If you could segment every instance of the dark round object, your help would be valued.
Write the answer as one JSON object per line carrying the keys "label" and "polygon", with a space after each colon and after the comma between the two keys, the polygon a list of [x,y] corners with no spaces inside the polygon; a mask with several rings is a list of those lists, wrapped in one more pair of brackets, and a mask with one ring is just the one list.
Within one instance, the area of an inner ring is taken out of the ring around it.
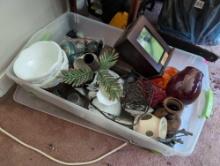
{"label": "dark round object", "polygon": [[199,70],[193,67],[189,66],[174,76],[169,82],[166,89],[167,95],[167,96],[171,96],[177,98],[183,102],[185,104],[190,104],[196,100],[199,95],[201,91],[202,85],[203,73]]}
{"label": "dark round object", "polygon": [[84,60],[86,64],[90,64],[93,63],[94,59],[94,56],[93,55],[88,53],[88,54],[85,55]]}
{"label": "dark round object", "polygon": [[147,131],[146,134],[147,136],[152,137],[153,136],[153,132],[151,131]]}
{"label": "dark round object", "polygon": [[146,115],[141,119],[144,120],[148,120],[152,118],[152,115]]}

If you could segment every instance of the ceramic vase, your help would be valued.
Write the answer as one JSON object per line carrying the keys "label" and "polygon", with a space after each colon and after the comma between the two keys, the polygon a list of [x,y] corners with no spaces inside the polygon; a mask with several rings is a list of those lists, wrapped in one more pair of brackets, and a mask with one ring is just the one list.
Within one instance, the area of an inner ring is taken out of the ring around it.
{"label": "ceramic vase", "polygon": [[203,73],[199,70],[193,67],[189,66],[174,76],[169,82],[166,89],[167,95],[170,96],[177,98],[183,102],[185,104],[190,104],[196,100],[199,95],[201,91],[202,85]]}
{"label": "ceramic vase", "polygon": [[163,107],[168,114],[166,117],[168,124],[168,132],[167,130],[168,135],[173,135],[177,132],[181,125],[181,119],[180,117],[182,112],[184,108],[184,106],[182,102],[176,98],[170,97],[166,98],[163,102]]}
{"label": "ceramic vase", "polygon": [[179,99],[171,97],[167,97],[163,102],[162,106],[155,110],[153,114],[159,118],[166,117],[168,124],[168,129],[167,133],[170,135],[175,134],[176,132],[179,128],[181,124],[181,121],[180,116],[184,108],[184,106],[182,102]]}
{"label": "ceramic vase", "polygon": [[172,97],[170,97],[166,98],[163,102],[163,106],[168,113],[171,114],[180,116],[181,112],[182,113],[184,106],[182,102],[176,98]]}

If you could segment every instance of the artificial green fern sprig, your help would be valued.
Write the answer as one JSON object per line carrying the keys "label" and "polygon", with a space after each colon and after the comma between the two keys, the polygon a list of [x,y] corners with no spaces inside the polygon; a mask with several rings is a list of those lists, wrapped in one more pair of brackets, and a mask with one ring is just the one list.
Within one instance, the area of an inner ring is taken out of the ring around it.
{"label": "artificial green fern sprig", "polygon": [[64,71],[62,72],[64,83],[70,84],[74,87],[76,87],[86,83],[87,82],[93,79],[94,74],[97,73],[97,83],[104,94],[111,100],[115,100],[120,98],[122,94],[122,88],[120,84],[118,83],[118,79],[113,77],[109,72],[109,69],[114,66],[117,62],[118,58],[118,53],[116,53],[114,49],[110,49],[112,50],[105,50],[100,56],[97,63],[98,63],[99,68],[98,69],[94,71],[87,65],[87,67],[80,65],[77,67],[83,67],[79,69],[72,69],[68,71]]}
{"label": "artificial green fern sprig", "polygon": [[105,69],[103,70],[109,69],[114,66],[117,62],[118,58],[118,54],[114,49],[112,50],[107,50],[102,53],[99,58],[99,63],[101,71],[102,70]]}
{"label": "artificial green fern sprig", "polygon": [[81,68],[83,69],[73,69],[68,71],[64,71],[62,72],[63,76],[63,82],[67,84],[71,84],[73,87],[77,87],[93,79],[93,76],[94,74],[92,70],[85,68]]}
{"label": "artificial green fern sprig", "polygon": [[100,70],[98,71],[97,82],[98,84],[100,89],[103,91],[104,91],[105,95],[111,100],[115,100],[119,99],[122,95],[123,91],[122,92],[122,88],[117,79],[115,78],[111,75],[110,75],[108,70]]}

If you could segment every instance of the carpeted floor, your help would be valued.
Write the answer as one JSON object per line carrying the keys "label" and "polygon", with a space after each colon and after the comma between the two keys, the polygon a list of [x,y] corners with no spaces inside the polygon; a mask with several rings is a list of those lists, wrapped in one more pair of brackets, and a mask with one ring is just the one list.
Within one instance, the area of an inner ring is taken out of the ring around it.
{"label": "carpeted floor", "polygon": [[[100,155],[121,144],[121,142],[112,138],[94,132],[89,130],[55,118],[46,114],[35,111],[14,102],[11,96],[0,101],[0,125],[24,141],[33,145],[50,154],[55,157],[68,161],[81,161],[93,159]],[[217,101],[220,95],[220,60],[214,64],[210,64],[210,71],[216,99],[214,110],[214,116],[206,122],[205,126],[202,132],[195,150],[191,156],[185,158],[181,157],[165,157],[131,145],[128,146],[109,157],[94,165],[99,166],[167,166],[217,166],[220,162],[220,117],[220,102]],[[58,165],[35,153],[17,144],[4,135],[0,134],[0,166],[54,166]]]}

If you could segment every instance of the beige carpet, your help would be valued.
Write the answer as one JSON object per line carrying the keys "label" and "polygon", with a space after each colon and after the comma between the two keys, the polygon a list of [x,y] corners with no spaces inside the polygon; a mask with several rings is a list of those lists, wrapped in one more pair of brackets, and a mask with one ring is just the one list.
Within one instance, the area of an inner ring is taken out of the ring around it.
{"label": "beige carpet", "polygon": [[[121,144],[121,142],[112,138],[94,132],[89,130],[55,118],[15,103],[10,96],[0,102],[0,126],[6,129],[26,142],[31,144],[50,154],[55,157],[68,161],[81,161],[93,159],[100,155]],[[210,71],[216,98],[214,113],[213,117],[207,121],[202,132],[195,150],[191,156],[185,158],[179,157],[165,157],[131,145],[128,146],[109,157],[94,165],[99,166],[167,166],[218,166],[220,162],[220,101],[217,101],[220,95],[220,60],[214,64],[210,64]],[[0,134],[0,166],[54,166],[58,165],[35,153],[17,144],[4,135]]]}

